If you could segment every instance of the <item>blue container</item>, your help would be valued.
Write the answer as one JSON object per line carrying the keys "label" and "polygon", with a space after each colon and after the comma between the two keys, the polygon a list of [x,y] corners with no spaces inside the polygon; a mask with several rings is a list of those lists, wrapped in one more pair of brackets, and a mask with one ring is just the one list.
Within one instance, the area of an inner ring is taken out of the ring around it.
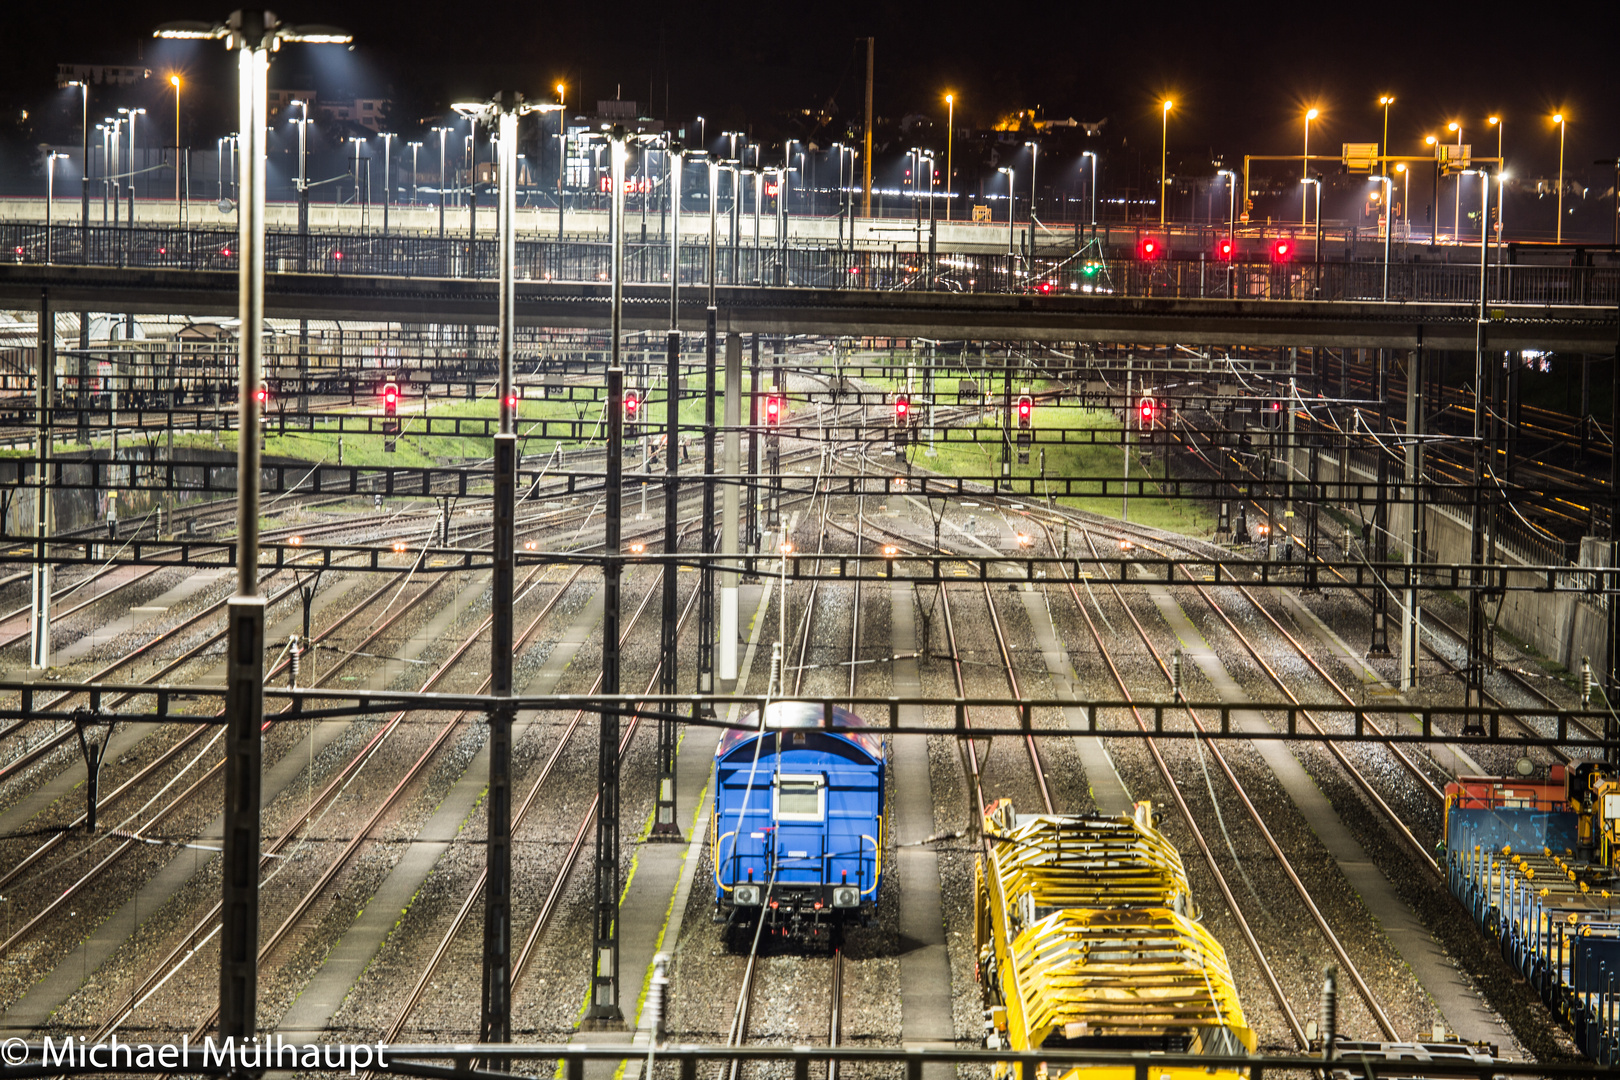
{"label": "blue container", "polygon": [[[786,701],[767,706],[763,726],[757,711],[744,719],[749,728],[728,731],[716,750],[712,778],[711,855],[716,877],[716,916],[736,927],[755,927],[762,919],[768,932],[788,941],[829,944],[839,928],[871,921],[881,882],[884,835],[885,751],[880,736],[864,731],[828,731],[820,704]],[[850,710],[832,707],[830,720],[833,727],[860,728],[865,722]]]}

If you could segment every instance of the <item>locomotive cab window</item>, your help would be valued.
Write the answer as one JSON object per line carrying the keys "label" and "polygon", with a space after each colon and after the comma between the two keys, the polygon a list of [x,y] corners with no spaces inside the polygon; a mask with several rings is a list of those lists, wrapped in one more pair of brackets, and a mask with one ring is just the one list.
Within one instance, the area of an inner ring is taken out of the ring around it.
{"label": "locomotive cab window", "polygon": [[773,783],[776,819],[783,821],[820,822],[824,820],[826,796],[825,777],[818,775],[778,774]]}

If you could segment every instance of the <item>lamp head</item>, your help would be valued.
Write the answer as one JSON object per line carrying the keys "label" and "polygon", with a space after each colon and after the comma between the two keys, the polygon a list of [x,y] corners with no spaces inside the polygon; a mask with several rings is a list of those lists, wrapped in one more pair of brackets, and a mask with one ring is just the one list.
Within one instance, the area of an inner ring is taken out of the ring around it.
{"label": "lamp head", "polygon": [[1425,139],[1426,145],[1435,146],[1438,141],[1437,137],[1433,135],[1428,135]]}
{"label": "lamp head", "polygon": [[1447,131],[1460,131],[1460,126],[1458,122],[1453,121],[1447,124]]}
{"label": "lamp head", "polygon": [[1162,102],[1162,111],[1167,114],[1173,107],[1173,101],[1168,99],[1167,99]]}
{"label": "lamp head", "polygon": [[1391,95],[1385,95],[1380,97],[1379,102],[1380,106],[1387,107],[1395,102],[1396,98]]}
{"label": "lamp head", "polygon": [[176,74],[172,74],[168,80],[171,85],[178,89],[181,85],[181,78]]}
{"label": "lamp head", "polygon": [[1563,113],[1556,113],[1552,118],[1553,122],[1559,124],[1563,124],[1565,120]]}
{"label": "lamp head", "polygon": [[1405,163],[1397,163],[1396,168],[1396,173],[1403,173],[1407,171],[1407,167]]}
{"label": "lamp head", "polygon": [[1488,123],[1492,126],[1497,126],[1500,122],[1500,118],[1497,116],[1490,116],[1488,119]]}
{"label": "lamp head", "polygon": [[1310,108],[1305,115],[1306,120],[1308,121],[1316,119],[1319,115],[1319,111],[1315,108]]}

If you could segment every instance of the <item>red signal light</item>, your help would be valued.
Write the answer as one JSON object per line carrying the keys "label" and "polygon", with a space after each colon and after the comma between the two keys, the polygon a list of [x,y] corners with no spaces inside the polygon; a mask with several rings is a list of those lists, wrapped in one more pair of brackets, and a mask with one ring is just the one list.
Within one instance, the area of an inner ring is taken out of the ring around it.
{"label": "red signal light", "polygon": [[638,413],[640,402],[638,394],[634,391],[627,391],[624,395],[623,401],[625,414],[627,418],[634,419]]}
{"label": "red signal light", "polygon": [[396,415],[397,406],[399,398],[399,390],[396,382],[390,381],[385,384],[383,395],[385,408],[385,415],[390,416]]}
{"label": "red signal light", "polygon": [[255,394],[255,400],[259,403],[265,403],[268,399],[269,395],[266,385],[261,383]]}
{"label": "red signal light", "polygon": [[765,408],[767,425],[774,426],[779,424],[781,418],[782,404],[780,397],[772,395],[766,398]]}
{"label": "red signal light", "polygon": [[1233,259],[1235,255],[1235,244],[1233,240],[1229,238],[1223,238],[1217,242],[1216,249],[1216,258],[1223,261],[1229,261]]}
{"label": "red signal light", "polygon": [[1152,427],[1154,421],[1156,409],[1156,401],[1150,397],[1143,397],[1139,403],[1139,415],[1140,425],[1144,430]]}
{"label": "red signal light", "polygon": [[1019,428],[1026,429],[1031,426],[1032,412],[1032,399],[1028,396],[1020,396],[1017,403],[1017,416]]}
{"label": "red signal light", "polygon": [[1291,257],[1293,252],[1293,246],[1290,239],[1278,239],[1273,243],[1272,250],[1274,260],[1280,262],[1288,261]]}
{"label": "red signal light", "polygon": [[518,399],[517,394],[509,394],[506,399],[506,405],[508,409],[513,410],[517,409]]}
{"label": "red signal light", "polygon": [[1143,260],[1154,260],[1159,258],[1162,252],[1162,244],[1157,238],[1149,236],[1141,239],[1138,246],[1139,257]]}
{"label": "red signal light", "polygon": [[896,397],[894,405],[896,423],[903,424],[909,422],[910,410],[909,395],[901,394]]}

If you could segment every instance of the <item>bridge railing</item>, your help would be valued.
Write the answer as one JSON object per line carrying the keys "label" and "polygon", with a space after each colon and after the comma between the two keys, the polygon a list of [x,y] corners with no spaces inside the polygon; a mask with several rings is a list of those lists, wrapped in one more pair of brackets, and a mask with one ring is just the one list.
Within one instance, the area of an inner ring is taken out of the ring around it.
{"label": "bridge railing", "polygon": [[[1247,261],[1227,263],[1203,258],[1148,260],[1068,256],[929,252],[924,249],[852,249],[835,245],[760,246],[745,243],[717,248],[719,279],[725,285],[759,284],[835,289],[1199,299],[1377,301],[1478,303],[1480,282],[1479,267],[1464,264],[1391,263],[1372,261]],[[237,234],[229,228],[113,227],[0,222],[0,255],[16,262],[196,270],[235,270]],[[416,234],[349,234],[272,231],[266,237],[266,269],[271,272],[491,279],[499,266],[496,240]],[[1611,306],[1620,301],[1620,266],[1537,266],[1489,265],[1485,277],[1488,303]],[[608,280],[611,252],[607,241],[519,239],[515,261],[519,280],[592,283]],[[668,243],[635,240],[626,244],[625,275],[631,283],[661,285],[670,279],[671,259]],[[708,244],[700,235],[681,248],[678,271],[683,284],[701,286],[708,279]]]}

